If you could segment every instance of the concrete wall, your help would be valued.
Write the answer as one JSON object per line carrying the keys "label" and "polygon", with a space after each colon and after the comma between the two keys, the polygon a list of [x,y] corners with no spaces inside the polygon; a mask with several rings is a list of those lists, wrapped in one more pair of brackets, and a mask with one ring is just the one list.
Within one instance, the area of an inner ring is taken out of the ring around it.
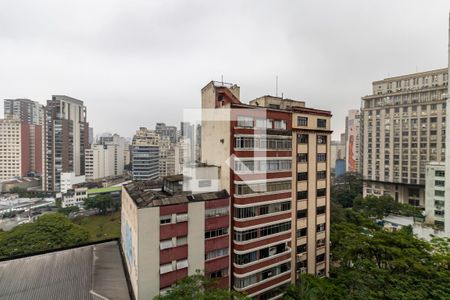
{"label": "concrete wall", "polygon": [[204,271],[205,267],[205,260],[204,262],[205,254],[205,228],[205,202],[201,201],[202,202],[195,202],[189,203],[188,216],[188,260],[189,264],[188,269],[188,274],[191,275],[195,274],[196,270]]}

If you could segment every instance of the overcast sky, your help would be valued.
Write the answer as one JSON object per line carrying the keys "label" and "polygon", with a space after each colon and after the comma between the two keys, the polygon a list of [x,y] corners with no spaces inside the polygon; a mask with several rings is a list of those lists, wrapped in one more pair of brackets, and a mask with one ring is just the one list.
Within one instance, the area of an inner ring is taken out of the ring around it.
{"label": "overcast sky", "polygon": [[139,1],[91,0],[87,1],[1,0],[0,5],[0,99],[25,97],[45,103],[52,94],[65,94],[85,101],[88,108],[88,118],[96,133],[109,132],[130,136],[140,126],[153,127],[157,121],[179,126],[183,108],[194,108],[200,106],[200,89],[211,80],[220,80],[222,73],[225,81],[241,85],[241,100],[245,102],[262,95],[275,93],[275,76],[279,76],[279,92],[292,99],[305,100],[308,107],[331,110],[333,114],[333,128],[337,134],[343,131],[346,110],[360,107],[360,97],[371,92],[371,82],[385,77],[447,67],[449,1],[379,1],[341,1],[247,0],[233,1],[151,0]]}

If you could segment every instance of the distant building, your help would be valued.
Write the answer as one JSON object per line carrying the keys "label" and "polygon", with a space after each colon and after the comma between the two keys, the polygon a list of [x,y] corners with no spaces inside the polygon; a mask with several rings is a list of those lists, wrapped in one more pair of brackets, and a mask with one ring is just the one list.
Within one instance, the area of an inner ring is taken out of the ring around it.
{"label": "distant building", "polygon": [[[345,160],[345,140],[340,140],[342,141],[331,141],[330,151],[330,155],[331,159],[330,164],[331,173],[334,175],[337,162],[337,160]],[[345,170],[345,161],[344,163],[344,172]]]}
{"label": "distant building", "polygon": [[160,135],[162,137],[167,137],[173,145],[174,144],[177,142],[177,127],[175,126],[168,126],[164,123],[156,123],[155,129],[156,133]]}
{"label": "distant building", "polygon": [[39,102],[26,99],[4,99],[4,119],[10,119],[19,120],[23,123],[38,125],[44,125],[44,107]]}
{"label": "distant building", "polygon": [[182,175],[166,177],[163,182],[135,182],[125,186],[122,192],[122,231],[121,236],[122,246],[131,283],[137,300],[148,299],[164,294],[175,282],[187,276],[196,274],[197,269],[203,271],[207,277],[218,279],[219,287],[230,287],[230,209],[229,196],[226,191],[199,193],[194,194],[182,191]]}
{"label": "distant building", "polygon": [[450,201],[446,200],[445,193],[445,162],[433,162],[426,165],[426,173],[425,196],[425,221],[430,224],[437,225],[445,230],[446,234],[450,236]]}
{"label": "distant building", "polygon": [[46,133],[45,137],[46,143],[46,159],[45,172],[43,178],[43,189],[47,191],[59,192],[60,188],[61,172],[74,172],[76,176],[85,175],[85,151],[89,145],[89,125],[87,121],[87,110],[82,101],[66,96],[58,95],[54,95],[51,100],[47,100],[46,113]]}
{"label": "distant building", "polygon": [[425,207],[425,165],[431,161],[440,162],[445,160],[445,138],[446,120],[446,109],[448,94],[448,68],[387,78],[372,83],[373,90],[371,95],[362,97],[361,122],[363,137],[360,146],[363,152],[363,195],[379,195],[388,194],[398,201],[420,207]]}
{"label": "distant building", "polygon": [[346,161],[343,159],[337,159],[335,165],[335,177],[338,177],[344,175],[346,172]]}
{"label": "distant building", "polygon": [[80,208],[84,206],[84,202],[87,198],[87,188],[85,187],[77,187],[72,189],[71,189],[64,193],[61,197],[61,204],[63,208],[71,206],[76,206]]}
{"label": "distant building", "polygon": [[149,130],[142,126],[136,133],[133,138],[131,149],[132,176],[134,180],[154,180],[160,178],[160,151],[159,142],[160,136],[155,131]]}
{"label": "distant building", "polygon": [[107,137],[103,136],[98,139],[98,144],[94,144],[88,149],[86,149],[86,180],[95,180],[101,178],[113,176],[119,176],[124,173],[125,159],[125,150],[128,145],[126,139],[116,134]]}
{"label": "distant building", "polygon": [[74,172],[65,172],[61,173],[61,187],[60,192],[65,194],[68,190],[72,189],[73,185],[83,183],[87,180],[86,179],[84,175],[78,176],[76,176]]}
{"label": "distant building", "polygon": [[42,159],[43,155],[42,142],[42,126],[24,122],[17,119],[0,119],[0,180],[5,180],[22,177],[39,175],[43,173]]}
{"label": "distant building", "polygon": [[348,114],[346,118],[345,139],[345,152],[344,157],[346,160],[346,172],[354,172],[361,173],[361,151],[360,143],[361,145],[360,122],[360,109],[353,109],[348,111]]}

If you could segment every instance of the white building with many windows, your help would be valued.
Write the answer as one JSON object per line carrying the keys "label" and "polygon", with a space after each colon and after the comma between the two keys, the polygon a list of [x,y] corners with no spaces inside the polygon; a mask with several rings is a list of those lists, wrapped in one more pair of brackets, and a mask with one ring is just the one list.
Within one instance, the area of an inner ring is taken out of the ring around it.
{"label": "white building with many windows", "polygon": [[[435,225],[439,227],[445,228],[446,233],[450,235],[450,211],[446,209],[445,188],[445,163],[441,162],[434,162],[427,164],[426,168],[425,203],[425,219],[427,223]],[[446,206],[449,206],[448,202]]]}

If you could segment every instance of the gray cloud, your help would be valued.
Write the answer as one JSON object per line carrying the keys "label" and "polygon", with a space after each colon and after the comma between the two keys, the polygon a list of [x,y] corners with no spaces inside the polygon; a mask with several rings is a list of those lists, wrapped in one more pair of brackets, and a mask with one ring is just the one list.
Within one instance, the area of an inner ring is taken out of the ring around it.
{"label": "gray cloud", "polygon": [[222,73],[225,80],[240,84],[243,101],[265,94],[275,94],[275,76],[279,75],[279,90],[287,97],[306,100],[308,106],[331,110],[334,115],[334,130],[338,133],[343,131],[345,114],[348,109],[360,107],[360,96],[370,93],[371,82],[389,76],[443,67],[447,66],[448,2],[442,1],[396,1],[221,1],[111,1],[16,1],[0,1],[0,98],[27,97],[44,103],[52,94],[66,94],[86,101],[90,121],[97,133],[108,131],[130,136],[138,126],[152,126],[159,121],[178,125],[184,108],[198,107],[200,103],[200,90],[209,80],[219,79]]}

